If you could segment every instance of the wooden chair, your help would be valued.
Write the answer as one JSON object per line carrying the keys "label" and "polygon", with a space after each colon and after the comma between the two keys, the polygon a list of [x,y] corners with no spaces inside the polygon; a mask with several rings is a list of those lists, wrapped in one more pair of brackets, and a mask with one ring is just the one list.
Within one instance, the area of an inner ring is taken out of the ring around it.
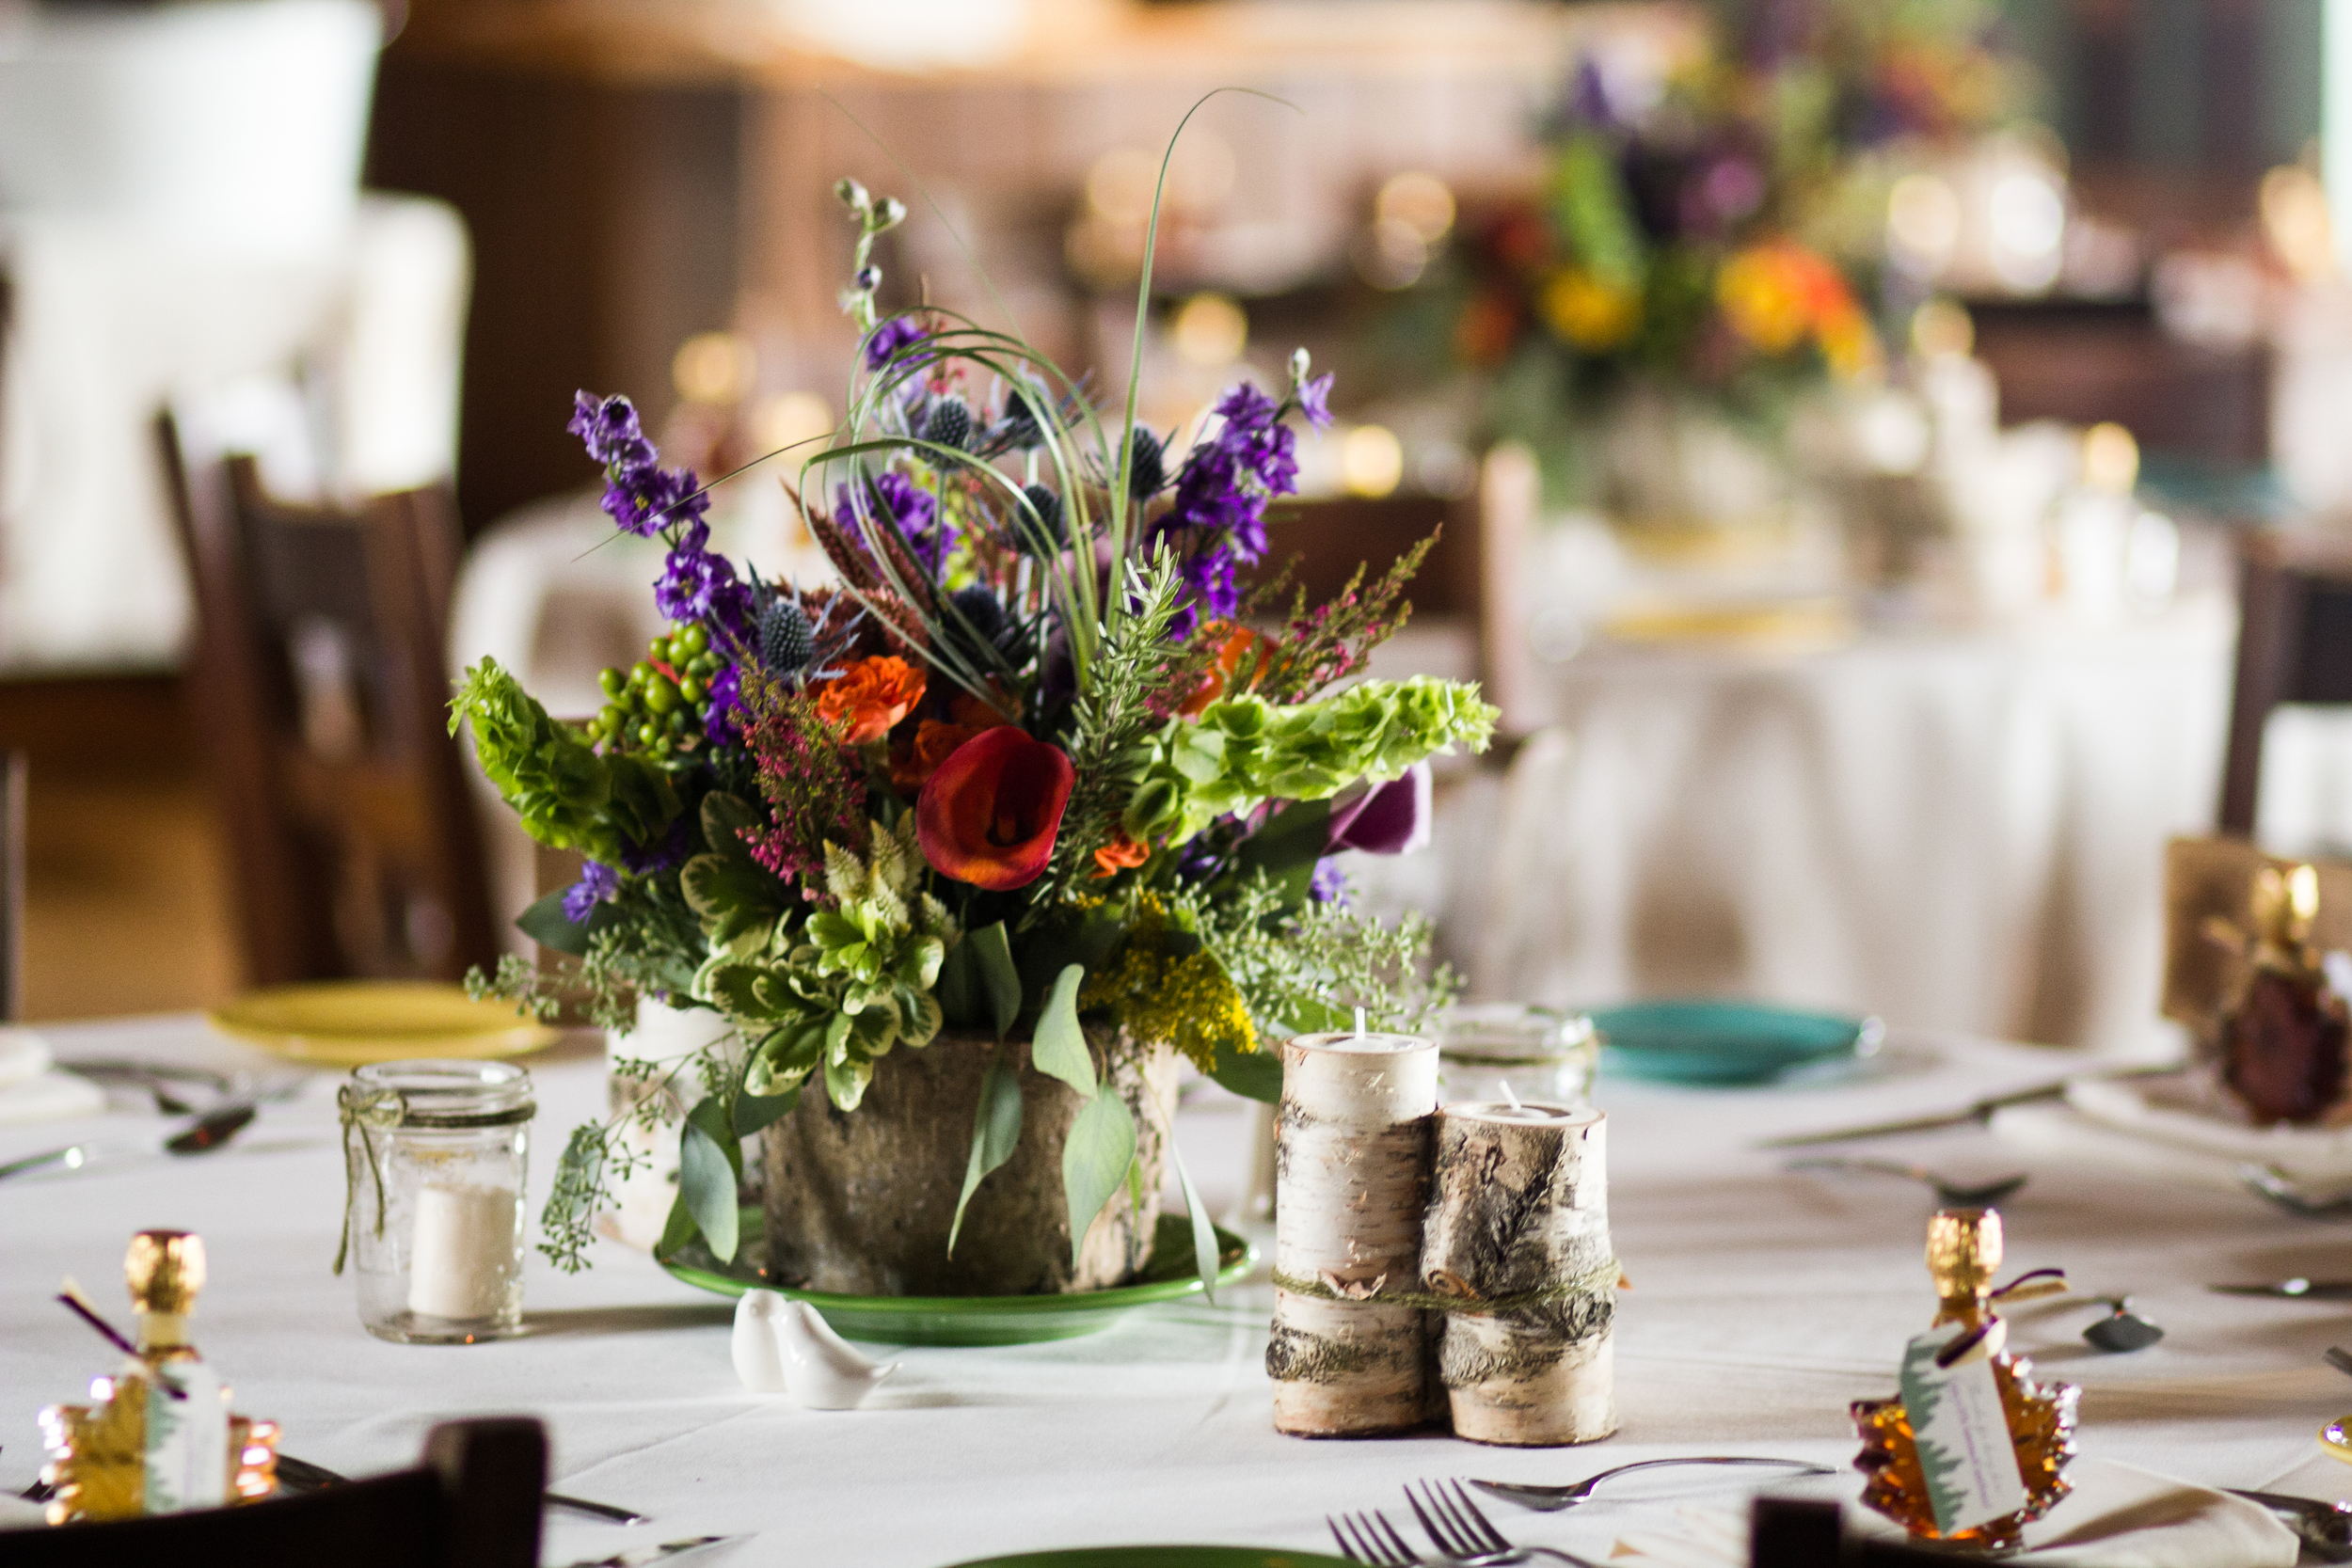
{"label": "wooden chair", "polygon": [[2223,832],[2250,837],[2255,825],[2265,721],[2274,708],[2284,704],[2352,704],[2352,535],[2311,531],[2264,530],[2248,533],[2241,547],[2241,626],[2219,817]]}
{"label": "wooden chair", "polygon": [[1950,1565],[1954,1554],[1899,1543],[1850,1535],[1844,1528],[1841,1509],[1836,1502],[1758,1497],[1753,1506],[1750,1568],[1926,1568],[1931,1564]]}
{"label": "wooden chair", "polygon": [[0,752],[0,1024],[20,1021],[24,1007],[24,976],[23,957],[26,846],[27,759],[23,752]]}
{"label": "wooden chair", "polygon": [[198,641],[188,680],[233,853],[247,983],[261,985],[350,976],[461,977],[470,964],[492,965],[498,956],[476,821],[456,744],[447,733],[444,645],[459,535],[446,486],[369,498],[355,510],[291,505],[265,494],[256,461],[206,443],[197,420],[164,414],[157,430],[197,597]]}
{"label": "wooden chair", "polygon": [[185,1513],[0,1533],[0,1560],[17,1568],[142,1568],[164,1563],[332,1563],[337,1568],[537,1568],[547,1442],[539,1421],[524,1418],[489,1418],[442,1424],[429,1433],[419,1467],[298,1496]]}

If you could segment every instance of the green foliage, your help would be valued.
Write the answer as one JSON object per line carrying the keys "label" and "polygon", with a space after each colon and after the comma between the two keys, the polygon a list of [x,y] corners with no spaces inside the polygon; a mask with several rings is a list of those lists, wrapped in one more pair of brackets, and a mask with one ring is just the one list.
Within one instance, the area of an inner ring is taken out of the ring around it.
{"label": "green foliage", "polygon": [[599,755],[580,733],[553,720],[495,660],[486,657],[468,671],[451,705],[450,733],[469,725],[484,770],[533,839],[553,847],[576,849],[605,864],[619,866],[628,847],[657,842],[678,814],[680,803],[666,773],[639,758],[624,754]]}
{"label": "green foliage", "polygon": [[1367,681],[1324,701],[1279,707],[1254,694],[1232,697],[1210,705],[1195,720],[1170,719],[1152,745],[1151,763],[1126,811],[1126,831],[1138,839],[1165,834],[1171,843],[1184,843],[1217,816],[1248,811],[1266,800],[1323,800],[1359,781],[1385,782],[1398,778],[1414,763],[1456,743],[1480,751],[1489,740],[1499,711],[1479,699],[1473,687],[1419,675],[1404,682]]}
{"label": "green foliage", "polygon": [[739,1243],[739,1212],[737,1197],[740,1170],[740,1142],[723,1101],[717,1095],[699,1101],[687,1115],[680,1134],[679,1195],[716,1258],[730,1261]]}
{"label": "green foliage", "polygon": [[[1179,908],[1185,910],[1205,952],[1213,956],[1239,992],[1259,1030],[1261,1044],[1289,1033],[1335,1029],[1352,1024],[1355,1007],[1362,1006],[1372,1026],[1411,1032],[1423,1028],[1458,990],[1458,979],[1444,966],[1424,972],[1434,929],[1425,917],[1410,913],[1391,927],[1353,911],[1341,902],[1301,904],[1283,882],[1257,870],[1216,896],[1203,890],[1179,895]],[[1267,1084],[1244,1068],[1242,1081],[1279,1091],[1279,1064]]]}
{"label": "green foliage", "polygon": [[959,1196],[948,1240],[948,1253],[952,1252],[967,1205],[983,1179],[1009,1160],[1018,1144],[1023,1119],[1023,1103],[1019,1080],[1002,1051],[993,1056],[984,1071],[976,1114],[974,1136],[965,1178]]}
{"label": "green foliage", "polygon": [[1072,1124],[1065,1145],[1063,1165],[1066,1202],[1070,1218],[1073,1266],[1079,1258],[1087,1233],[1103,1208],[1127,1179],[1135,1160],[1137,1139],[1133,1115],[1110,1085],[1104,1084],[1094,1091]]}
{"label": "green foliage", "polygon": [[755,861],[743,835],[762,821],[756,809],[739,797],[715,790],[704,799],[700,818],[707,850],[688,860],[680,873],[680,892],[697,916],[712,950],[732,950],[748,940],[757,946],[794,899],[790,888]]}
{"label": "green foliage", "polygon": [[1033,1046],[1033,1064],[1039,1072],[1059,1079],[1084,1096],[1096,1093],[1097,1080],[1091,1055],[1075,1006],[1085,971],[1073,962],[1060,971],[1039,1021]]}

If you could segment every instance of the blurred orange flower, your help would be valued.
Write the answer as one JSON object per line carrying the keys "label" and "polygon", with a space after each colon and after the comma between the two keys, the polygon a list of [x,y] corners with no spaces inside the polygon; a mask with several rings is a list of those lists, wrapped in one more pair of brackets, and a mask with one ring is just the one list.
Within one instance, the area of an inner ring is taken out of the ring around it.
{"label": "blurred orange flower", "polygon": [[1496,293],[1485,293],[1470,301],[1458,319],[1454,330],[1456,354],[1472,364],[1492,364],[1501,361],[1511,348],[1518,330],[1518,313],[1509,302]]}
{"label": "blurred orange flower", "polygon": [[1098,869],[1092,874],[1095,880],[1111,877],[1121,870],[1140,866],[1148,861],[1152,852],[1148,845],[1136,842],[1120,830],[1111,843],[1095,850],[1092,856]]}
{"label": "blurred orange flower", "polygon": [[[1250,649],[1265,644],[1268,641],[1256,631],[1231,622],[1216,622],[1202,626],[1197,635],[1205,639],[1222,639],[1216,660],[1177,711],[1184,717],[1196,717],[1224,694],[1232,675]],[[1263,660],[1253,673],[1250,685],[1254,688],[1265,673]]]}
{"label": "blurred orange flower", "polygon": [[1787,239],[1776,239],[1743,247],[1724,262],[1717,277],[1717,298],[1728,324],[1739,337],[1766,356],[1789,353],[1809,336],[1818,342],[1834,371],[1848,376],[1863,373],[1878,363],[1878,344],[1867,320],[1837,268],[1818,254]]}
{"label": "blurred orange flower", "polygon": [[816,704],[819,718],[841,727],[845,743],[858,746],[882,737],[910,712],[924,695],[926,678],[923,671],[894,656],[876,656],[851,662],[838,678],[823,684]]}

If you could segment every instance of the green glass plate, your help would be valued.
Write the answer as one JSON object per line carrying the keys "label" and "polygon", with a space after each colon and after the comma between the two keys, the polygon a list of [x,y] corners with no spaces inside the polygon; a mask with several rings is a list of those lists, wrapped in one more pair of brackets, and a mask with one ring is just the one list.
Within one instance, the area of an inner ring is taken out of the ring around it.
{"label": "green glass plate", "polygon": [[1345,1563],[1348,1560],[1315,1553],[1260,1547],[1179,1544],[1172,1545],[1110,1546],[1062,1549],[992,1558],[957,1564],[953,1568],[1312,1568],[1316,1565]]}
{"label": "green glass plate", "polygon": [[1678,1084],[1727,1085],[1763,1084],[1794,1068],[1836,1058],[1867,1055],[1877,1048],[1883,1032],[1880,1021],[1805,1012],[1760,1004],[1702,1000],[1668,1000],[1593,1010],[1589,1015],[1602,1038],[1602,1070],[1630,1078]]}
{"label": "green glass plate", "polygon": [[[661,1262],[670,1275],[691,1286],[736,1298],[757,1287],[814,1305],[834,1330],[849,1338],[898,1345],[1002,1345],[1076,1338],[1106,1330],[1126,1311],[1199,1293],[1203,1289],[1195,1267],[1189,1221],[1182,1215],[1160,1216],[1151,1259],[1137,1281],[1124,1287],[1056,1295],[937,1297],[842,1295],[784,1288],[765,1278],[765,1221],[756,1206],[742,1211],[742,1243],[734,1261],[719,1262],[699,1237]],[[1244,1239],[1218,1227],[1218,1284],[1230,1284],[1246,1275],[1255,1259],[1255,1248]]]}

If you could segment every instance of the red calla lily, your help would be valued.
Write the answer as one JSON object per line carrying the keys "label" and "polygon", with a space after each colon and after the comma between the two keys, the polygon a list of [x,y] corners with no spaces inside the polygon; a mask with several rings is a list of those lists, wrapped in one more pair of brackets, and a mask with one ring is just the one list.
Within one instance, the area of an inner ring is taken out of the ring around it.
{"label": "red calla lily", "polygon": [[938,766],[921,790],[916,808],[918,840],[930,865],[949,878],[994,891],[1017,889],[1036,879],[1047,867],[1074,779],[1074,768],[1061,749],[1034,739],[1014,725],[989,729],[960,746]]}

